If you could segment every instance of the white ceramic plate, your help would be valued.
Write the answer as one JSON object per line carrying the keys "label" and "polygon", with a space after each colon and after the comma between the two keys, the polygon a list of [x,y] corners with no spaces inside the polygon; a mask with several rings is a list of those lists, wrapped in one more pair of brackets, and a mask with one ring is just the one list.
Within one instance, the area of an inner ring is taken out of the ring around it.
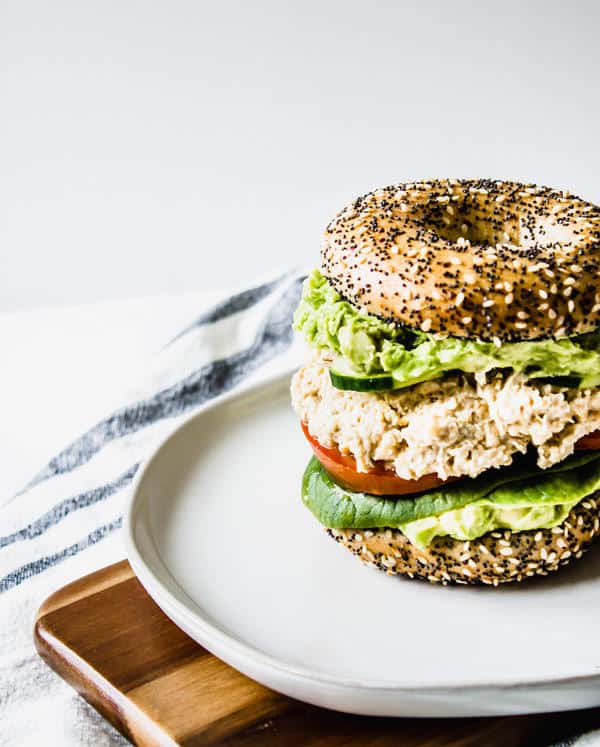
{"label": "white ceramic plate", "polygon": [[317,705],[355,713],[392,716],[458,716],[508,714],[589,707],[600,705],[600,555],[596,550],[554,577],[501,588],[441,587],[389,576],[364,566],[328,537],[300,500],[300,479],[310,453],[289,403],[289,374],[242,394],[223,397],[183,424],[157,451],[138,476],[126,518],[126,538],[129,560],[143,585],[168,616],[198,642],[243,673],[276,690]]}

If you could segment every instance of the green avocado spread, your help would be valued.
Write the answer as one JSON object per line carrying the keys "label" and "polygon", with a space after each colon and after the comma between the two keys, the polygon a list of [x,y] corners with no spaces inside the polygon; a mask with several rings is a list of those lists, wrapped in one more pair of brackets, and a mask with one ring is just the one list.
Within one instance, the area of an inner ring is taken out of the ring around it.
{"label": "green avocado spread", "polygon": [[572,456],[542,473],[529,458],[523,457],[508,468],[489,471],[474,479],[464,479],[413,497],[397,496],[383,497],[345,490],[334,482],[315,457],[311,458],[303,476],[302,495],[304,503],[324,526],[339,529],[363,529],[387,527],[399,529],[416,545],[424,550],[436,536],[448,536],[460,540],[471,540],[499,528],[521,531],[554,527],[562,523],[575,505],[600,488],[600,452],[586,452]]}
{"label": "green avocado spread", "polygon": [[361,312],[344,299],[319,271],[315,270],[305,281],[302,298],[294,316],[294,326],[314,348],[327,349],[344,358],[348,366],[362,376],[388,372],[393,378],[393,388],[401,388],[440,377],[446,372],[459,370],[467,373],[486,372],[495,369],[511,369],[531,379],[553,379],[558,384],[588,388],[600,386],[600,330],[584,335],[556,340],[548,339],[501,344],[453,337],[443,338],[417,330],[412,330]]}

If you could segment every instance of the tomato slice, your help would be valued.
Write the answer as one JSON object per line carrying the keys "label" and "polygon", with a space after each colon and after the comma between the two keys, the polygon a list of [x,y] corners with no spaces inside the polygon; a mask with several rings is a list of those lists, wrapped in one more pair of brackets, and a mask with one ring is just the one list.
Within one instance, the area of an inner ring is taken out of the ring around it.
{"label": "tomato slice", "polygon": [[579,439],[575,446],[576,450],[593,450],[600,449],[600,430],[597,430]]}
{"label": "tomato slice", "polygon": [[358,472],[355,459],[351,456],[342,454],[338,449],[324,447],[310,434],[307,425],[302,421],[301,427],[317,458],[326,470],[340,486],[352,491],[369,493],[375,495],[408,495],[425,491],[453,481],[458,478],[441,479],[435,474],[429,474],[415,480],[407,480],[400,477],[388,469],[381,463],[376,463],[373,469],[368,472]]}

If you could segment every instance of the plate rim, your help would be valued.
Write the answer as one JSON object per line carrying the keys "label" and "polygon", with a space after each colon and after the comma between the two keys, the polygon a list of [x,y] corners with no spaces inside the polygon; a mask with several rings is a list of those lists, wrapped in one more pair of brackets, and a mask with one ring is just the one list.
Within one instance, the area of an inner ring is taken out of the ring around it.
{"label": "plate rim", "polygon": [[[576,671],[558,676],[548,675],[540,677],[524,676],[507,676],[497,679],[479,679],[457,680],[445,683],[355,679],[323,673],[313,669],[286,662],[232,636],[214,624],[197,610],[191,609],[179,600],[153,570],[150,562],[145,559],[136,539],[135,522],[137,509],[141,499],[141,487],[146,477],[170,442],[193,421],[203,416],[206,412],[253,395],[262,390],[280,385],[299,367],[295,364],[250,383],[215,397],[187,416],[162,438],[141,465],[131,485],[123,515],[123,535],[126,554],[137,578],[154,601],[177,626],[181,627],[178,620],[182,620],[195,630],[200,630],[204,641],[187,632],[198,643],[214,653],[213,647],[233,651],[237,659],[248,663],[250,670],[260,666],[262,671],[270,671],[279,678],[284,677],[306,684],[315,684],[356,694],[356,691],[425,694],[437,694],[454,692],[460,689],[464,693],[485,690],[503,690],[516,687],[523,688],[559,687],[579,683],[600,683],[600,664],[595,670]],[[184,591],[171,576],[174,585],[187,597]],[[168,566],[162,566],[170,577]]]}

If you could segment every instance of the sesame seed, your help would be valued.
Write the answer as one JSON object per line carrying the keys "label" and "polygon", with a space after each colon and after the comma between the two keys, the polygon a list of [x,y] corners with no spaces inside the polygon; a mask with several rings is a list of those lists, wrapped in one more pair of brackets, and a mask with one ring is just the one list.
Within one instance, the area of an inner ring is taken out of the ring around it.
{"label": "sesame seed", "polygon": [[512,555],[513,551],[514,550],[510,547],[504,547],[500,549],[500,554],[505,556]]}

